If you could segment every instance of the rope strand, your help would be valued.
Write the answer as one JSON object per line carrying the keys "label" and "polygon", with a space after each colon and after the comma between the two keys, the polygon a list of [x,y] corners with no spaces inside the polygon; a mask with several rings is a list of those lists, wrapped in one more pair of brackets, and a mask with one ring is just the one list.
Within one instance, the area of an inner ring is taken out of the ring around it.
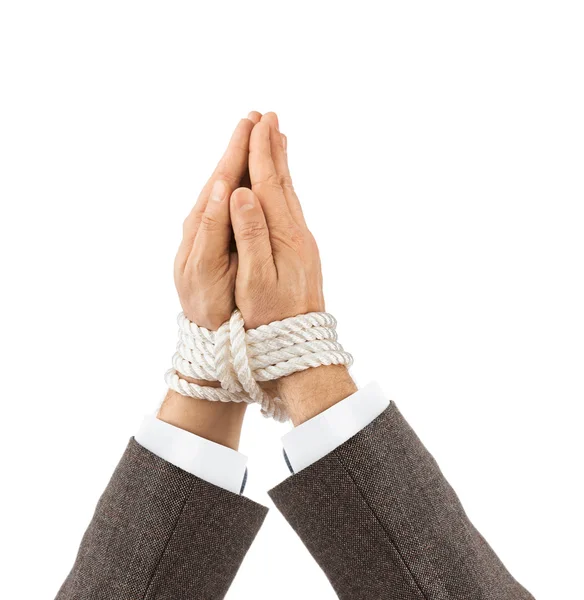
{"label": "rope strand", "polygon": [[[243,317],[237,308],[228,320],[216,331],[210,331],[191,322],[181,313],[178,318],[179,336],[176,352],[172,359],[173,368],[166,372],[165,381],[170,388],[183,395],[212,401],[258,403],[264,416],[283,422],[289,418],[281,400],[262,389],[258,382],[272,381],[296,372],[324,365],[352,365],[353,359],[337,341],[336,320],[329,313],[309,313],[285,319],[245,331]],[[221,388],[197,385],[182,379],[180,375],[197,379],[221,382]]]}

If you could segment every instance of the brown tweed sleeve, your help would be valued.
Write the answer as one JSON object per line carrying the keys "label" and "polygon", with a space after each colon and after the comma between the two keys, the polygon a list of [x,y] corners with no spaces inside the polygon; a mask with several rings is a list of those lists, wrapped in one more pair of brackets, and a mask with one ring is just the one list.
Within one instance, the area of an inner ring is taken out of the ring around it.
{"label": "brown tweed sleeve", "polygon": [[340,599],[355,600],[528,600],[533,598],[510,574],[484,539],[468,519],[457,497],[432,458],[393,403],[377,419],[351,439],[317,462],[289,478],[270,492],[270,496],[329,578]]}
{"label": "brown tweed sleeve", "polygon": [[224,597],[267,512],[265,507],[208,483],[172,465],[142,447],[132,438],[104,493],[99,501],[93,518],[82,540],[75,564],[57,596],[57,600],[171,600],[219,599]]}

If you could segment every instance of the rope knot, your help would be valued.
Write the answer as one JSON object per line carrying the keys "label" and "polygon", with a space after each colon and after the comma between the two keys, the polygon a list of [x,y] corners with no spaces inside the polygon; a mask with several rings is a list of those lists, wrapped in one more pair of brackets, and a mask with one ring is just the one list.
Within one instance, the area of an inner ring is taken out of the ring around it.
{"label": "rope knot", "polygon": [[[228,321],[222,324],[217,331],[210,331],[191,322],[181,313],[178,318],[179,334],[177,349],[172,361],[173,367],[167,373],[165,379],[170,388],[184,395],[215,401],[258,403],[264,416],[271,417],[280,422],[286,421],[288,416],[281,400],[261,388],[260,382],[272,381],[296,372],[323,365],[341,364],[350,367],[353,361],[352,356],[344,350],[337,340],[336,321],[331,314],[316,312],[296,316],[245,331],[244,321],[240,311],[236,308]],[[197,379],[220,382],[221,388],[197,385],[182,379],[180,375]]]}

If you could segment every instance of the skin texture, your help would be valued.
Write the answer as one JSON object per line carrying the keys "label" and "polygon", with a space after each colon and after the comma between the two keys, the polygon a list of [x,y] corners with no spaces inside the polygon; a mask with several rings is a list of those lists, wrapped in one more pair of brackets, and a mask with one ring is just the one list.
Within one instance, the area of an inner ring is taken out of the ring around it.
{"label": "skin texture", "polygon": [[[241,310],[247,328],[255,328],[263,324],[304,313],[325,310],[320,259],[317,245],[306,224],[300,203],[293,187],[288,164],[286,136],[280,132],[277,114],[253,112],[238,124],[227,150],[184,223],[182,240],[175,262],[175,282],[184,313],[192,321],[209,329],[217,329],[230,315],[235,306]],[[344,366],[323,366],[271,382],[289,410],[293,424],[297,425],[323,411],[356,391],[356,387]],[[170,390],[157,417],[174,425],[237,450],[246,404],[218,403],[184,397]],[[195,381],[202,385],[218,385],[211,382]],[[231,247],[234,236],[237,252]]]}

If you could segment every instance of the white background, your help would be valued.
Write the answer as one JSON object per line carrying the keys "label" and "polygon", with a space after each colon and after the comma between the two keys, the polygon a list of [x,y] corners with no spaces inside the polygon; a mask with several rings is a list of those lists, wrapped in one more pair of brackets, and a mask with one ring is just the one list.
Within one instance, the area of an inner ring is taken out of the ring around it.
{"label": "white background", "polygon": [[[584,22],[581,2],[288,2],[34,2],[6,0],[0,4],[0,215],[1,285],[2,510],[3,598],[53,598],[72,564],[83,531],[119,457],[145,412],[152,410],[164,395],[163,375],[174,349],[178,306],[172,282],[172,263],[184,219],[239,119],[252,109],[277,111],[288,140],[293,175],[311,227],[322,251],[328,308],[339,319],[341,342],[356,358],[354,374],[360,384],[376,378],[418,432],[461,497],[469,515],[517,579],[539,599],[584,598],[578,576],[582,567],[582,405],[584,398],[584,177]],[[227,597],[334,599],[328,581],[274,508],[249,553]],[[266,490],[287,476],[279,438],[289,428],[265,420],[253,408],[248,412],[241,450],[250,456],[249,497],[269,505]]]}

